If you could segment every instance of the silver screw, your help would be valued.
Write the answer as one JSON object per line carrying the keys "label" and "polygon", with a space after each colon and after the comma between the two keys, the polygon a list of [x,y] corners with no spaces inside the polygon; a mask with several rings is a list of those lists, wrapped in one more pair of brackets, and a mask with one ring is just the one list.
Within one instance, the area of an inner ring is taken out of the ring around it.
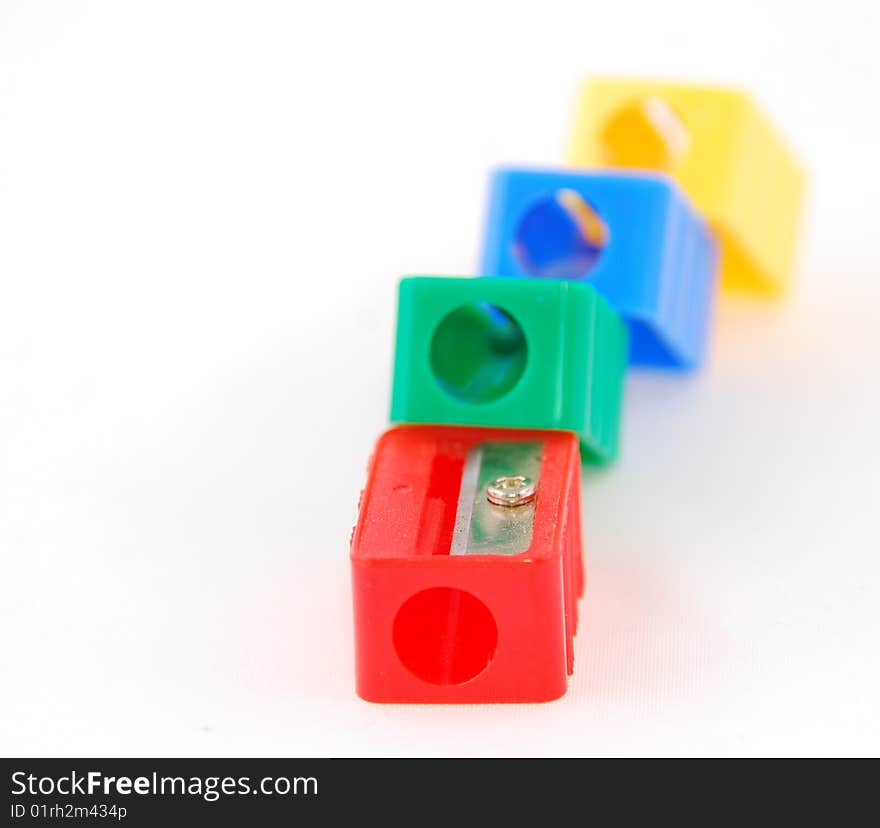
{"label": "silver screw", "polygon": [[501,476],[492,481],[487,487],[486,492],[488,501],[498,506],[513,507],[523,505],[534,500],[536,493],[536,485],[530,478],[520,475],[514,476]]}

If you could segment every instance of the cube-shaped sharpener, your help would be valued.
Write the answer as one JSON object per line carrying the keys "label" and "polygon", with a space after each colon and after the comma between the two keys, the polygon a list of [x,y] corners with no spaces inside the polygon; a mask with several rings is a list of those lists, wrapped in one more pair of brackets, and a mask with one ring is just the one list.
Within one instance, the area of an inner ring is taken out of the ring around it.
{"label": "cube-shaped sharpener", "polygon": [[374,450],[351,544],[357,693],[367,701],[397,703],[473,703],[550,701],[564,694],[573,666],[573,640],[577,625],[577,601],[584,584],[580,519],[580,463],[577,437],[571,432],[473,428],[450,426],[401,426],[384,433]]}
{"label": "cube-shaped sharpener", "polygon": [[722,281],[724,288],[770,294],[783,293],[790,283],[805,189],[805,173],[779,133],[750,98],[736,89],[619,79],[600,79],[587,84],[581,95],[569,160],[575,167],[611,167],[661,171],[673,177],[711,223],[720,240]]}
{"label": "cube-shaped sharpener", "polygon": [[717,246],[708,226],[676,185],[666,176],[624,173],[502,169],[492,176],[481,271],[485,276],[534,277],[528,281],[562,278],[590,284],[619,312],[628,325],[631,364],[687,370],[700,365],[706,351],[717,273]]}
{"label": "cube-shaped sharpener", "polygon": [[627,354],[627,330],[616,311],[589,285],[559,280],[490,279],[438,277],[409,277],[400,282],[391,422],[447,424],[569,430],[578,433],[587,457],[598,463],[609,462],[617,453],[623,387]]}

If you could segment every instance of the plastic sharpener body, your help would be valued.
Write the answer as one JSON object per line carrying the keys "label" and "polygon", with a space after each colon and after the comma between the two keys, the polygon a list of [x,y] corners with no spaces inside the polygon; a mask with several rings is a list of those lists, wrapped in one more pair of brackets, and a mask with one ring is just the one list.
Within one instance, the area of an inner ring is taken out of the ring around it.
{"label": "plastic sharpener body", "polygon": [[357,693],[368,701],[394,703],[479,703],[548,701],[563,695],[573,668],[573,640],[577,625],[577,599],[584,586],[580,518],[580,464],[578,439],[570,432],[412,425],[393,428],[381,437],[372,456],[350,547],[354,607]]}
{"label": "plastic sharpener body", "polygon": [[586,457],[597,463],[609,462],[617,454],[622,398],[627,356],[627,330],[618,313],[589,285],[559,280],[487,279],[441,277],[409,277],[400,282],[391,415],[391,422],[449,424],[515,428],[571,430],[579,436]]}
{"label": "plastic sharpener body", "polygon": [[631,364],[689,370],[701,364],[706,352],[717,277],[717,246],[709,227],[671,178],[654,174],[502,169],[492,175],[481,271],[485,276],[545,278],[549,275],[591,285],[620,313],[629,327]]}
{"label": "plastic sharpener body", "polygon": [[722,285],[727,289],[770,294],[782,294],[790,284],[805,190],[805,172],[782,137],[751,98],[737,89],[624,79],[597,79],[587,84],[581,94],[569,159],[574,166],[592,168],[598,166],[660,171],[671,175],[710,221],[720,240]]}

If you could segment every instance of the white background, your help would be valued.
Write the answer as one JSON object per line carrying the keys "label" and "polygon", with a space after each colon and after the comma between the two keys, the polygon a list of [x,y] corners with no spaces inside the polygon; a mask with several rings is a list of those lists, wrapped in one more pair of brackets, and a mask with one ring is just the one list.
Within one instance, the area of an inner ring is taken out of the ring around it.
{"label": "white background", "polygon": [[[877,3],[666,2],[409,3],[1,1],[0,8],[0,749],[4,754],[161,755],[877,754],[880,750],[880,436],[880,270]],[[354,696],[348,541],[367,456],[387,417],[396,280],[404,273],[469,274],[477,263],[487,169],[497,163],[557,164],[564,156],[579,82],[599,72],[738,83],[756,95],[810,169],[812,181],[797,290],[786,304],[725,298],[718,313],[711,365],[696,378],[633,373],[627,387],[623,457],[612,470],[586,475],[583,508],[590,578],[569,694],[559,702],[538,706],[410,707],[368,705]]]}

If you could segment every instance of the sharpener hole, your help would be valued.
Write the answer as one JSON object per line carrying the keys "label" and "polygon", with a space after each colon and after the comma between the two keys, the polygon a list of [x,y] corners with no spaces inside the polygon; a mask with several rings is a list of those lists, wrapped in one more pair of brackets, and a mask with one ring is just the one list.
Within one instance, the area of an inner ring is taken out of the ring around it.
{"label": "sharpener hole", "polygon": [[430,365],[435,378],[445,392],[462,401],[477,404],[495,401],[511,391],[521,378],[526,366],[527,350],[525,334],[517,321],[503,309],[488,303],[473,303],[456,308],[442,320],[434,332],[430,347]]}
{"label": "sharpener hole", "polygon": [[520,265],[528,275],[540,278],[577,279],[586,277],[596,266],[609,238],[608,228],[595,208],[578,193],[570,189],[560,189],[550,197],[539,200],[527,209],[517,225],[513,241],[513,251]]}
{"label": "sharpener hole", "polygon": [[393,624],[393,643],[398,656],[406,668],[415,676],[434,685],[458,685],[473,679],[486,669],[494,655],[497,644],[497,628],[494,618],[485,604],[469,592],[449,587],[438,587],[422,591],[409,598],[399,609]]}

